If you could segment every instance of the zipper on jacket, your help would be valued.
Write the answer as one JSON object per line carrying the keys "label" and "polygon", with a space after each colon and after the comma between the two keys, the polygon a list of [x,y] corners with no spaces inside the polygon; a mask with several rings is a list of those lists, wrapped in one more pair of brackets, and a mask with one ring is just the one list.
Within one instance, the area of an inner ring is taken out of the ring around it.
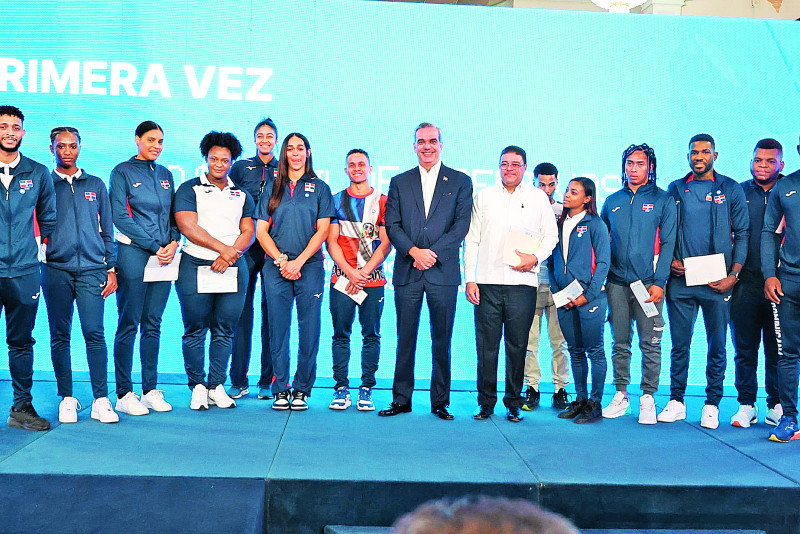
{"label": "zipper on jacket", "polygon": [[73,210],[73,214],[74,216],[76,233],[78,238],[76,241],[76,248],[78,253],[76,254],[77,262],[77,272],[81,274],[81,242],[79,230],[78,209],[77,203],[75,195],[74,180],[77,178],[73,178],[73,181],[69,183],[72,194]]}

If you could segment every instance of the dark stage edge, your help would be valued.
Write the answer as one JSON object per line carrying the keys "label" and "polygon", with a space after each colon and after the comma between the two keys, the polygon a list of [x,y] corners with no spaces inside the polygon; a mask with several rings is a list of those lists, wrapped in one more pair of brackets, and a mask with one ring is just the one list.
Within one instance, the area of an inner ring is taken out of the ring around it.
{"label": "dark stage edge", "polygon": [[[454,392],[451,399],[456,421],[440,421],[431,414],[427,391],[414,394],[414,412],[383,420],[375,412],[329,411],[330,389],[315,389],[308,412],[277,412],[251,394],[236,409],[193,412],[188,407],[191,392],[184,386],[165,386],[165,395],[175,408],[171,413],[134,417],[122,414],[120,424],[104,425],[90,419],[90,387],[77,382],[75,396],[85,404],[77,424],[59,426],[54,383],[34,383],[35,407],[55,424],[49,433],[33,433],[0,426],[0,532],[107,532],[112,531],[322,533],[325,525],[388,526],[400,515],[431,499],[478,493],[531,500],[566,516],[582,529],[615,529],[621,532],[651,529],[759,530],[771,534],[800,532],[800,443],[778,444],[767,441],[768,427],[761,422],[749,429],[730,428],[728,421],[738,405],[727,397],[721,407],[721,427],[713,431],[698,427],[702,398],[688,398],[688,421],[671,424],[638,425],[635,415],[583,426],[557,419],[543,390],[544,405],[517,424],[507,422],[500,404],[492,420],[477,422],[470,417],[476,402],[473,392]],[[383,408],[391,399],[390,391],[376,390],[376,405]],[[11,400],[10,382],[0,380],[0,398]],[[656,403],[662,408],[668,398],[659,396]]]}

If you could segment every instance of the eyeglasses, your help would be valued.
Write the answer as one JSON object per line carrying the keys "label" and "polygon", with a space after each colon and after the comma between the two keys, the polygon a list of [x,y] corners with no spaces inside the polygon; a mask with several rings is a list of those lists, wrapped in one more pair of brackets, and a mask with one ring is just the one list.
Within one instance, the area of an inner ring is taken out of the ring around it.
{"label": "eyeglasses", "polygon": [[505,170],[506,169],[518,170],[525,166],[525,164],[522,164],[518,162],[508,163],[510,162],[501,162],[500,164],[500,168]]}

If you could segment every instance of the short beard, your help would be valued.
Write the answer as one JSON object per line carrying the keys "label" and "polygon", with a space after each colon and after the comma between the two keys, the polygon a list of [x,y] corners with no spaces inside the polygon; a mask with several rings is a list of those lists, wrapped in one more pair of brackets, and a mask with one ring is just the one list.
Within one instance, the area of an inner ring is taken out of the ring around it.
{"label": "short beard", "polygon": [[0,144],[0,150],[9,154],[14,153],[18,151],[22,141],[21,138],[16,145],[16,146],[12,148],[8,148],[1,143]]}

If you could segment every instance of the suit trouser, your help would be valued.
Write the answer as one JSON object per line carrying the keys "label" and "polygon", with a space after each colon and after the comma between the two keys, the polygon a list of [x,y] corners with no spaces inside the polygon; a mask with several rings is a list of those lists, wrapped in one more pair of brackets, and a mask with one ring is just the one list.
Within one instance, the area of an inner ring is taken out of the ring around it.
{"label": "suit trouser", "polygon": [[[569,309],[558,308],[559,320],[566,339],[571,359],[573,377],[578,398],[589,399],[601,403],[607,370],[607,364],[605,356],[603,337],[608,305],[606,294],[602,292],[599,297],[582,306]],[[588,390],[589,360],[591,364],[591,370],[592,388],[590,397]]]}
{"label": "suit trouser", "polygon": [[654,395],[658,388],[661,365],[661,341],[665,324],[662,315],[663,300],[657,304],[659,315],[648,318],[629,286],[607,283],[606,288],[613,341],[612,358],[614,383],[618,391],[626,391],[630,381],[631,346],[633,335],[632,324],[635,320],[639,342],[639,347],[642,354],[642,373],[641,388],[644,394]]}
{"label": "suit trouser", "polygon": [[268,308],[270,344],[275,379],[272,384],[272,391],[277,394],[289,389],[290,360],[289,346],[291,327],[291,312],[293,303],[296,303],[299,341],[296,371],[291,388],[310,396],[316,376],[316,361],[318,352],[321,326],[321,311],[324,282],[324,269],[322,261],[310,261],[301,268],[301,277],[294,281],[287,280],[281,275],[278,267],[267,261],[261,272],[264,280]]}
{"label": "suit trouser", "polygon": [[505,376],[505,393],[502,403],[508,408],[517,408],[523,405],[522,389],[524,377],[525,357],[529,328],[529,323],[533,321],[536,305],[536,287],[523,285],[507,285],[479,284],[480,302],[474,309],[477,352],[477,384],[479,405],[494,408],[497,400],[497,373],[499,350],[501,337],[505,338],[506,369]]}
{"label": "suit trouser", "polygon": [[120,398],[132,390],[133,347],[137,332],[141,331],[140,344],[140,355],[143,392],[157,388],[157,367],[160,338],[160,329],[162,318],[172,286],[171,282],[143,282],[144,268],[151,254],[145,250],[134,246],[117,243],[117,257],[118,289],[116,293],[118,313],[118,324],[114,341],[114,350],[116,393]]}
{"label": "suit trouser", "polygon": [[[265,253],[258,243],[254,243],[244,256],[249,276],[242,312],[233,339],[230,367],[231,384],[235,387],[243,389],[249,386],[247,374],[250,362],[252,346],[252,338],[254,326],[254,304],[257,279],[265,263]],[[269,328],[265,292],[265,283],[262,275],[262,285],[260,298],[262,322],[260,327],[261,337],[261,357],[260,378],[258,382],[258,388],[266,388],[270,386],[273,376],[271,355],[269,345]]]}
{"label": "suit trouser", "polygon": [[764,297],[764,285],[748,283],[741,281],[733,288],[730,313],[730,325],[732,338],[736,352],[734,360],[735,364],[735,383],[738,394],[737,400],[740,404],[755,405],[758,387],[757,380],[758,352],[760,343],[763,337],[765,364],[765,382],[767,397],[767,407],[772,408],[779,402],[779,393],[777,367],[778,363],[778,349],[775,331],[775,314],[772,304]]}
{"label": "suit trouser", "polygon": [[[234,331],[237,323],[240,318],[249,276],[245,260],[241,257],[234,266],[238,268],[237,275],[237,291],[232,293],[197,293],[197,272],[199,266],[209,266],[214,262],[200,259],[184,254],[181,260],[179,275],[176,285],[184,324],[184,333],[182,337],[182,350],[189,388],[201,383],[212,390],[225,382],[228,363]],[[209,365],[208,380],[206,381],[204,357],[206,336],[209,331],[211,335],[209,346]]]}
{"label": "suit trouser", "polygon": [[698,310],[702,308],[708,347],[706,371],[707,386],[706,391],[707,398],[706,403],[717,406],[723,396],[723,383],[727,361],[726,348],[727,325],[729,321],[729,309],[730,293],[723,294],[714,292],[709,286],[700,286],[686,287],[684,277],[671,277],[667,290],[667,307],[669,318],[672,344],[670,376],[671,380],[671,399],[683,402],[688,376],[691,340]]}
{"label": "suit trouser", "polygon": [[779,398],[785,416],[797,417],[798,379],[798,362],[800,362],[800,315],[800,280],[783,275],[779,277],[784,295],[781,299],[781,303],[776,306],[777,315],[776,332],[778,343],[778,376]]}
{"label": "suit trouser", "polygon": [[107,271],[102,269],[76,274],[43,264],[41,268],[42,278],[42,290],[45,298],[50,332],[51,358],[56,378],[58,395],[64,397],[73,396],[73,391],[70,346],[74,305],[76,303],[85,344],[91,383],[94,398],[108,397],[107,376],[108,354],[104,333],[104,300],[102,293],[107,283]]}
{"label": "suit trouser", "polygon": [[568,351],[566,342],[559,323],[557,310],[555,306],[549,284],[541,284],[537,290],[535,316],[529,331],[527,345],[524,373],[524,383],[538,390],[539,383],[541,378],[541,371],[538,359],[538,349],[543,316],[547,316],[548,333],[552,354],[552,373],[555,390],[563,388],[569,383],[569,368],[567,359]]}
{"label": "suit trouser", "polygon": [[395,302],[397,313],[397,340],[396,361],[393,386],[393,401],[401,405],[410,405],[414,386],[414,372],[415,356],[422,303],[424,296],[429,310],[432,345],[432,368],[430,398],[432,406],[436,407],[449,404],[450,398],[451,368],[451,343],[455,314],[458,285],[435,285],[423,279],[419,281],[395,287]]}
{"label": "suit trouser", "polygon": [[38,306],[40,290],[40,274],[38,269],[34,272],[20,276],[8,278],[0,278],[0,310],[4,308],[6,315],[6,339],[8,347],[9,369],[11,376],[14,395],[13,406],[20,409],[24,403],[32,400],[31,392],[33,371],[33,346],[35,342],[32,336]]}
{"label": "suit trouser", "polygon": [[375,374],[378,368],[380,353],[380,322],[384,305],[384,287],[364,287],[367,296],[361,304],[357,304],[352,298],[333,288],[331,283],[329,294],[331,315],[334,333],[332,343],[333,374],[336,388],[349,387],[348,368],[350,357],[350,340],[355,313],[357,307],[361,327],[362,339],[361,364],[362,373],[361,378],[361,386],[371,388],[376,385]]}

